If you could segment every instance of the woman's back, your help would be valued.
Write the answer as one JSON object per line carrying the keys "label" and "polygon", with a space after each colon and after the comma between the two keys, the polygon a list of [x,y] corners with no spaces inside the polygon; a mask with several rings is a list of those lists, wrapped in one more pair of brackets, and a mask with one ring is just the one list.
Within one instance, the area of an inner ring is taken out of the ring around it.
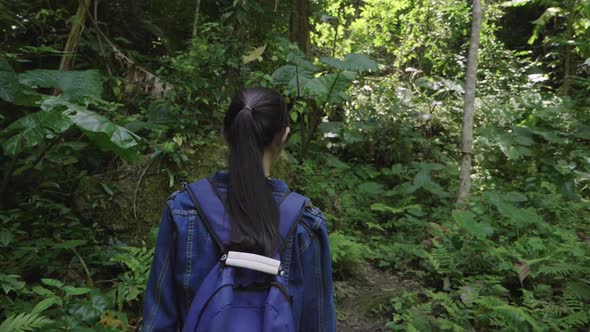
{"label": "woman's back", "polygon": [[[186,188],[172,194],[169,198],[164,213],[156,246],[156,253],[146,293],[144,316],[143,331],[175,331],[185,320],[192,301],[204,279],[219,260],[222,255],[192,202]],[[282,264],[287,267],[285,277],[288,281],[288,292],[291,297],[294,320],[298,331],[335,331],[335,323],[329,246],[325,218],[319,209],[310,205],[306,207],[281,257]],[[224,196],[227,192],[228,173],[224,172],[217,172],[211,178],[220,194]],[[273,195],[280,201],[290,190],[282,180],[270,180],[273,190]]]}
{"label": "woman's back", "polygon": [[[183,326],[185,331],[208,331],[212,328],[197,328],[205,316],[211,322],[200,326],[217,326],[215,332],[233,331],[234,321],[243,318],[244,325],[254,321],[264,332],[277,331],[335,331],[335,316],[334,312],[330,254],[325,220],[319,209],[312,207],[304,197],[291,194],[285,202],[294,202],[294,197],[300,198],[296,213],[292,213],[291,205],[280,204],[290,191],[283,181],[269,179],[271,165],[289,134],[289,111],[284,98],[279,94],[266,88],[241,89],[232,99],[223,121],[223,135],[229,146],[228,172],[218,172],[211,177],[210,182],[198,182],[197,198],[191,185],[172,195],[168,200],[161,224],[152,268],[146,293],[143,331],[175,331]],[[239,278],[247,274],[256,273],[258,262],[271,262],[270,278]],[[254,261],[242,266],[232,266],[228,257],[240,252],[249,253],[240,257],[251,257]],[[251,289],[254,284],[258,290],[253,294],[244,294],[244,289]],[[257,287],[261,279],[266,288]],[[290,224],[296,225],[293,232],[286,232],[291,229]],[[260,330],[250,325],[248,331]],[[225,316],[232,324],[222,322]],[[213,209],[218,212],[211,215],[209,209]],[[222,233],[225,242],[218,241]],[[215,217],[214,223],[210,223],[210,217]]]}

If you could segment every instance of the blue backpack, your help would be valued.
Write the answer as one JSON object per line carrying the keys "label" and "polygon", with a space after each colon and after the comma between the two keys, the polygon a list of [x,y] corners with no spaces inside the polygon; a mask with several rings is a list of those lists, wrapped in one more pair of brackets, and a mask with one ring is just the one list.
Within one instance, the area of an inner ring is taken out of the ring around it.
{"label": "blue backpack", "polygon": [[231,224],[225,202],[213,183],[208,178],[188,185],[188,192],[202,220],[222,253],[219,261],[206,276],[194,298],[182,329],[183,332],[224,332],[229,331],[252,332],[295,332],[291,301],[288,291],[288,281],[285,277],[287,267],[280,264],[281,253],[285,248],[303,213],[308,201],[304,196],[291,192],[278,201],[280,213],[280,228],[281,241],[278,249],[273,258],[243,252],[229,251],[225,249],[230,242]]}

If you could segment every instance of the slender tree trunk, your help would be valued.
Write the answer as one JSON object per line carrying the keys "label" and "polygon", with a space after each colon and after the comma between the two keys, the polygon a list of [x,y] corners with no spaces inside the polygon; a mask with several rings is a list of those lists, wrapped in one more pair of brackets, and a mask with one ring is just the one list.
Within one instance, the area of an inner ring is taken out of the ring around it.
{"label": "slender tree trunk", "polygon": [[194,38],[197,34],[199,17],[200,10],[201,0],[197,0],[195,8],[195,12],[194,16],[193,27],[192,37]]}
{"label": "slender tree trunk", "polygon": [[[570,91],[571,83],[571,76],[575,75],[575,66],[572,66],[573,59],[574,55],[574,48],[570,44],[565,46],[563,67],[564,73],[563,80],[561,88],[561,95],[565,96],[569,95]],[[566,37],[569,41],[574,39],[574,25],[576,18],[575,12],[577,3],[577,0],[572,0],[569,9],[569,13],[567,23]]]}
{"label": "slender tree trunk", "polygon": [[561,95],[564,96],[568,96],[570,92],[572,69],[571,71],[572,66],[571,66],[573,50],[568,46],[567,46],[565,51],[564,62],[564,75],[563,82],[561,88]]}
{"label": "slender tree trunk", "polygon": [[460,182],[457,195],[457,204],[464,204],[468,199],[470,191],[471,181],[472,156],[473,138],[473,117],[476,87],[477,77],[477,62],[480,39],[480,33],[482,21],[482,15],[481,0],[473,0],[472,17],[472,24],[470,46],[468,55],[464,101],[464,114],[462,136],[462,157],[460,167]]}
{"label": "slender tree trunk", "polygon": [[87,16],[88,10],[91,4],[91,0],[80,0],[78,8],[72,23],[72,26],[64,49],[64,53],[61,59],[59,69],[62,70],[69,70],[72,68],[73,58],[74,53],[78,45],[81,35],[83,31]]}
{"label": "slender tree trunk", "polygon": [[289,40],[298,44],[301,50],[308,56],[311,54],[310,37],[309,10],[309,0],[290,0],[290,12],[289,35]]}
{"label": "slender tree trunk", "polygon": [[[323,109],[318,106],[315,101],[311,101],[308,105],[310,108],[309,112],[307,113],[308,119],[307,127],[304,135],[302,131],[302,152],[301,156],[302,160],[306,159],[308,152],[310,144],[321,121],[323,114]],[[301,121],[304,121],[303,117]]]}

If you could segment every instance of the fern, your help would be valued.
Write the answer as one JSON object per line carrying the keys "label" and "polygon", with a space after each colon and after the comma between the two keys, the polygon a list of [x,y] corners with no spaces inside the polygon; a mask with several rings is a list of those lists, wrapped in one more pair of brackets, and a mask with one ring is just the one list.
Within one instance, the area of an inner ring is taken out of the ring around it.
{"label": "fern", "polygon": [[534,298],[534,292],[523,290],[523,305],[529,309],[538,317],[542,318],[544,323],[552,330],[556,330],[563,329],[567,324],[567,328],[571,328],[572,324],[568,323],[564,320],[560,320],[561,317],[572,315],[576,312],[568,306],[564,306],[562,303],[558,303],[554,301],[548,301]]}
{"label": "fern", "polygon": [[581,327],[587,326],[588,323],[590,323],[590,314],[588,310],[584,310],[586,311],[578,311],[574,313],[567,316],[560,321],[562,322],[561,326],[566,329],[574,326]]}
{"label": "fern", "polygon": [[122,264],[130,270],[119,276],[119,282],[116,286],[116,302],[120,304],[126,301],[130,302],[138,299],[139,295],[144,292],[154,253],[154,249],[148,249],[144,247],[116,247],[117,252],[111,257],[111,261]]}
{"label": "fern", "polygon": [[[465,311],[463,306],[456,302],[450,293],[434,292],[426,290],[425,293],[436,305],[433,311],[438,313],[432,317],[436,321],[435,325],[440,327],[444,330],[457,331],[465,331],[461,326],[468,326],[470,317],[469,313]],[[450,318],[450,320],[445,318],[440,314],[439,307],[443,307],[446,312],[446,317]],[[467,297],[464,292],[465,302],[471,301]],[[474,294],[471,296],[478,296]]]}
{"label": "fern", "polygon": [[586,283],[575,281],[577,282],[568,282],[565,286],[564,295],[569,298],[575,298],[581,300],[586,300],[586,301],[590,300],[590,286]]}
{"label": "fern", "polygon": [[144,247],[117,247],[118,252],[111,257],[111,261],[123,264],[128,268],[129,268],[135,277],[142,278],[146,276],[149,272],[154,253],[154,249],[148,249]]}
{"label": "fern", "polygon": [[547,265],[541,266],[538,270],[537,275],[555,276],[566,277],[572,274],[577,273],[583,273],[587,274],[590,273],[590,269],[587,267],[571,263],[565,262],[558,263],[551,265]]}
{"label": "fern", "polygon": [[414,330],[415,331],[425,331],[430,330],[429,318],[431,317],[430,315],[432,312],[432,307],[430,303],[425,303],[416,305],[409,309],[407,313],[403,315],[408,325],[407,326],[408,331]]}
{"label": "fern", "polygon": [[566,302],[568,308],[572,311],[584,311],[585,309],[585,304],[582,302],[576,299],[566,298],[565,302]]}
{"label": "fern", "polygon": [[498,298],[486,296],[487,297],[481,297],[476,300],[482,307],[490,311],[490,315],[495,325],[502,326],[522,326],[523,323],[527,323],[533,330],[538,331],[544,330],[538,322],[524,308],[513,306],[505,302]]}
{"label": "fern", "polygon": [[22,313],[18,314],[14,314],[8,317],[0,326],[0,331],[5,332],[11,332],[32,331],[35,329],[42,328],[54,322],[46,317],[45,317],[35,313]]}
{"label": "fern", "polygon": [[446,247],[437,242],[435,242],[431,253],[427,253],[426,256],[429,262],[437,273],[442,274],[446,274],[451,272],[456,271],[456,265],[454,259],[454,255],[448,251]]}
{"label": "fern", "polygon": [[346,274],[353,274],[362,264],[365,258],[372,253],[371,249],[366,245],[355,240],[355,238],[338,232],[335,232],[329,235],[329,240],[331,248],[331,253],[335,271]]}

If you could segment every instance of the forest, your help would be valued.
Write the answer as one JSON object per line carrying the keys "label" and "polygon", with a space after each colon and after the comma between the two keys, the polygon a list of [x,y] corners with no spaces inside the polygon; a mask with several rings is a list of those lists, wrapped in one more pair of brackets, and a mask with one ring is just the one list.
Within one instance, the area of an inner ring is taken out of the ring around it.
{"label": "forest", "polygon": [[185,182],[193,182],[225,167],[227,150],[219,130],[231,96],[241,87],[262,86],[277,90],[289,99],[292,134],[271,174],[310,198],[328,217],[338,331],[588,331],[590,327],[590,0],[214,0],[0,0],[0,331],[139,331],[142,321],[143,296],[154,252],[154,242],[167,197]]}

